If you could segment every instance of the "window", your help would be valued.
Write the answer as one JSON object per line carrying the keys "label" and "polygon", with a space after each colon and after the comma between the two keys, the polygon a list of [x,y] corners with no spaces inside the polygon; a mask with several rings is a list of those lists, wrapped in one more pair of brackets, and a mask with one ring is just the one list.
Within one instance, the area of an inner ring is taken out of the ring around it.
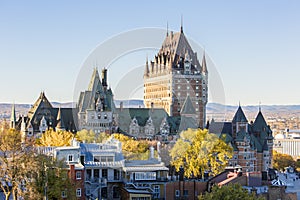
{"label": "window", "polygon": [[178,89],[180,89],[181,88],[179,84]]}
{"label": "window", "polygon": [[155,185],[154,188],[154,198],[159,198],[160,194],[160,186],[159,185]]}
{"label": "window", "polygon": [[175,191],[175,196],[178,197],[180,196],[180,191],[178,190]]}
{"label": "window", "polygon": [[61,197],[64,198],[68,197],[67,196],[66,191],[62,191],[61,193]]}
{"label": "window", "polygon": [[103,178],[107,178],[108,176],[108,170],[106,169],[102,169],[102,176]]}
{"label": "window", "polygon": [[188,196],[188,190],[184,190],[183,194],[184,193],[183,195],[185,196]]}
{"label": "window", "polygon": [[189,88],[191,87],[187,86],[187,90],[191,89]]}
{"label": "window", "polygon": [[118,186],[114,186],[113,189],[113,198],[119,198],[120,196],[120,188]]}
{"label": "window", "polygon": [[76,174],[76,178],[77,180],[81,179],[81,171],[77,171]]}
{"label": "window", "polygon": [[104,117],[104,119],[107,119],[107,114],[105,114]]}
{"label": "window", "polygon": [[156,172],[136,172],[135,175],[135,180],[156,180]]}
{"label": "window", "polygon": [[73,154],[69,154],[68,157],[68,162],[73,162],[74,160],[74,155]]}
{"label": "window", "polygon": [[199,88],[199,86],[196,86],[197,91]]}
{"label": "window", "polygon": [[81,197],[81,188],[77,188],[76,191],[76,197]]}

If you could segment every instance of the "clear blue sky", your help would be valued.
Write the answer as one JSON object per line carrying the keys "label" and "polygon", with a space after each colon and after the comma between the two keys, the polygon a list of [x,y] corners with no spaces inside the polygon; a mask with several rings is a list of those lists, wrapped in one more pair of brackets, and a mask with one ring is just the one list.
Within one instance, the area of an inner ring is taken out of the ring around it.
{"label": "clear blue sky", "polygon": [[[244,105],[256,104],[260,101],[264,104],[300,104],[300,93],[298,88],[300,84],[300,57],[300,3],[296,1],[180,1],[54,1],[32,1],[0,1],[0,102],[34,103],[40,92],[44,90],[51,101],[69,102],[73,100],[74,85],[82,64],[91,51],[98,45],[114,35],[128,30],[145,27],[154,27],[165,28],[167,21],[170,29],[179,30],[181,13],[184,20],[184,31],[186,35],[205,47],[206,51],[214,62],[221,76],[225,90],[227,104],[237,105],[239,101]],[[111,83],[117,74],[109,74]]]}

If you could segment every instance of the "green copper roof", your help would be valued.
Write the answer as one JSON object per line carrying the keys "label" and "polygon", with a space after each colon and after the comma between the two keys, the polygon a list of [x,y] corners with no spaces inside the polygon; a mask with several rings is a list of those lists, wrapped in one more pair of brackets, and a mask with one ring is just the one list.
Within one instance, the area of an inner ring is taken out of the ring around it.
{"label": "green copper roof", "polygon": [[241,107],[240,105],[232,121],[233,123],[240,122],[248,122],[248,121]]}
{"label": "green copper roof", "polygon": [[194,108],[191,100],[189,96],[187,96],[184,103],[180,113],[181,115],[184,114],[188,114],[195,115],[196,113],[195,109]]}

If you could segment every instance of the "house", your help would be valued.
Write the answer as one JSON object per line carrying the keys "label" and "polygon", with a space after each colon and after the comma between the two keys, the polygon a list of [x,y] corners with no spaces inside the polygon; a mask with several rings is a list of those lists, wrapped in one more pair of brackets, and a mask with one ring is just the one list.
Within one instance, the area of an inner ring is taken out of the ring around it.
{"label": "house", "polygon": [[106,142],[101,144],[91,143],[90,144],[84,143],[80,143],[80,159],[84,166],[85,170],[85,194],[87,198],[100,199],[106,199],[117,200],[121,198],[120,193],[123,181],[122,172],[124,166],[125,160],[122,153],[122,147],[121,142],[112,138]]}
{"label": "house", "polygon": [[126,199],[149,199],[147,200],[156,199],[165,199],[166,193],[166,184],[168,181],[168,173],[169,169],[165,166],[163,162],[161,162],[159,157],[157,158],[154,157],[154,147],[150,147],[150,156],[148,160],[133,160],[125,161],[125,165],[123,168],[124,186],[122,190],[122,196]]}
{"label": "house", "polygon": [[[75,141],[73,141],[73,145],[68,147],[57,147],[53,149],[54,158],[57,160],[64,160],[66,165],[66,170],[68,170],[68,174],[70,179],[71,179],[73,185],[75,185],[76,192],[76,196],[77,200],[84,200],[85,198],[85,189],[84,185],[85,175],[84,167],[81,162],[80,159],[80,148],[79,144]],[[62,187],[62,198],[64,199],[68,199],[67,193]]]}

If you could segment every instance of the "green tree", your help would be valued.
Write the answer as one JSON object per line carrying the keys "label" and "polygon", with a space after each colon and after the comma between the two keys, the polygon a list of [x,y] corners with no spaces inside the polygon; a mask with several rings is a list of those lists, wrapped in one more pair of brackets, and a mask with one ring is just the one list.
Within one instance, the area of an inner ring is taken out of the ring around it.
{"label": "green tree", "polygon": [[76,199],[76,189],[70,178],[68,176],[68,171],[65,165],[64,166],[64,161],[59,161],[50,159],[45,155],[39,155],[38,158],[37,158],[40,164],[37,169],[36,169],[34,186],[37,190],[39,194],[43,197],[47,196],[47,199],[61,199],[61,195],[62,191],[65,191],[68,199]]}
{"label": "green tree", "polygon": [[196,129],[189,129],[181,133],[179,138],[173,148],[171,149],[170,154],[172,159],[171,164],[174,165],[177,171],[179,170],[180,166],[184,167],[186,177],[202,177],[205,171],[211,171],[214,175],[222,172],[228,163],[228,158],[232,158],[232,148],[216,135],[215,134],[211,134],[206,130]]}
{"label": "green tree", "polygon": [[73,133],[66,131],[54,131],[53,129],[49,129],[44,133],[42,135],[38,140],[37,138],[36,144],[40,146],[57,146],[55,147],[64,146],[70,146],[71,144],[71,142],[74,136]]}
{"label": "green tree", "polygon": [[244,189],[240,184],[228,184],[230,185],[225,185],[221,187],[216,186],[216,185],[212,187],[212,191],[209,193],[207,192],[203,195],[201,195],[197,198],[200,200],[225,200],[264,200],[264,198],[260,197],[256,197],[256,195],[254,193],[250,194],[249,195],[248,190]]}
{"label": "green tree", "polygon": [[276,151],[273,151],[273,166],[275,169],[284,171],[285,167],[289,167],[290,166],[295,168],[296,166],[296,162],[293,158],[292,156],[285,154],[280,153]]}

